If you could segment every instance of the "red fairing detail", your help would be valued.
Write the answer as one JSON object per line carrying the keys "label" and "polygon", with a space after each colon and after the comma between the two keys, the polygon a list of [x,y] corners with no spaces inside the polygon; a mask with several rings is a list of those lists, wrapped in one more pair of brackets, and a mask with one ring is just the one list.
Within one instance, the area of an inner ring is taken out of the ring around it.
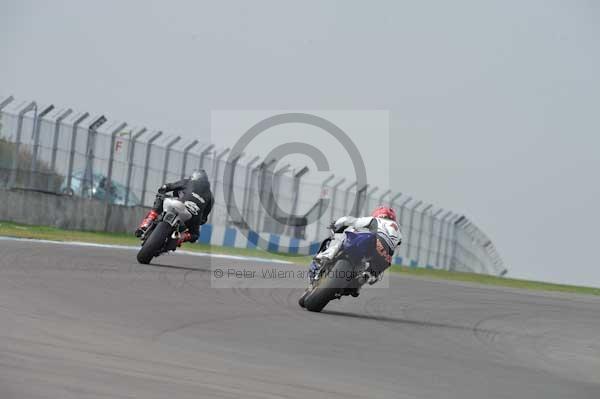
{"label": "red fairing detail", "polygon": [[140,228],[146,228],[150,225],[152,221],[156,220],[159,215],[158,214],[155,210],[152,210],[148,212],[148,213],[142,221],[139,227]]}
{"label": "red fairing detail", "polygon": [[377,248],[376,248],[379,255],[381,255],[390,265],[392,260],[391,256],[380,241],[378,239],[376,244]]}

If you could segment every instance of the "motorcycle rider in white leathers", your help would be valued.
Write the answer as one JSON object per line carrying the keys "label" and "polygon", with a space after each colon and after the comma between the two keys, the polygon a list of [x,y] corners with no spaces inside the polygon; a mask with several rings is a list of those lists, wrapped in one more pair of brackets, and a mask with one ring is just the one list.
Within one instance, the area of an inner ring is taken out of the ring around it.
{"label": "motorcycle rider in white leathers", "polygon": [[[317,274],[321,266],[334,258],[342,246],[346,238],[345,231],[349,230],[358,232],[363,231],[368,231],[375,232],[381,240],[377,240],[378,246],[377,250],[385,259],[390,266],[395,249],[401,244],[402,239],[402,235],[397,222],[396,212],[392,208],[379,206],[372,212],[371,216],[357,218],[350,216],[345,216],[338,219],[332,224],[331,228],[335,232],[327,248],[315,256],[313,261],[310,266],[309,274],[312,281]],[[368,284],[373,284],[378,281],[380,276],[370,276],[368,280]]]}

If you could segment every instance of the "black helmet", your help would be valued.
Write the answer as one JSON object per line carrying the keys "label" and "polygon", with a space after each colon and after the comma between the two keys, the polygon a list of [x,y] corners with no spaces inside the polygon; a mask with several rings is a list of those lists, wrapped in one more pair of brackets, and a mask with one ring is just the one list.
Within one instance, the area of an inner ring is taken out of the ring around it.
{"label": "black helmet", "polygon": [[193,171],[190,177],[190,180],[195,181],[208,181],[208,177],[205,171],[206,170],[200,169],[198,170]]}

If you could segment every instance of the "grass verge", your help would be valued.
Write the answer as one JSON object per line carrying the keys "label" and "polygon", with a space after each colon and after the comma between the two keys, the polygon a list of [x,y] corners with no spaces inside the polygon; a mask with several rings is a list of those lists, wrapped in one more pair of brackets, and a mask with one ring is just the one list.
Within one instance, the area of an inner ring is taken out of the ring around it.
{"label": "grass verge", "polygon": [[[408,267],[395,265],[390,269],[394,272],[430,278],[508,287],[532,290],[552,291],[593,295],[600,295],[600,288],[556,284],[516,279],[471,273],[453,272],[441,270]],[[108,244],[139,246],[139,240],[132,235],[126,234],[67,230],[51,227],[16,224],[11,222],[0,222],[0,236],[5,236],[34,239],[42,239],[58,241],[75,241]],[[268,252],[260,249],[249,249],[214,246],[203,244],[183,244],[185,250],[218,254],[248,256],[288,261],[307,266],[311,257]]]}
{"label": "grass verge", "polygon": [[527,280],[516,279],[480,274],[459,272],[421,268],[416,268],[396,265],[392,265],[392,271],[402,273],[418,276],[457,281],[516,288],[543,291],[551,291],[582,294],[595,295],[600,296],[600,288],[589,287],[568,285],[549,283]]}

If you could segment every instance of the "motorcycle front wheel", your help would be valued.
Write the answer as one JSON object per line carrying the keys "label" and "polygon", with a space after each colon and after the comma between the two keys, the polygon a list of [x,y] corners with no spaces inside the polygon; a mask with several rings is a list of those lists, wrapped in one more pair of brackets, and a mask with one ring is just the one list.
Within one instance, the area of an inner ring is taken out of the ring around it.
{"label": "motorcycle front wheel", "polygon": [[327,305],[329,301],[335,297],[336,292],[342,292],[351,284],[354,268],[350,262],[345,259],[339,259],[331,270],[319,279],[316,286],[309,292],[304,294],[301,298],[302,303],[298,303],[308,310],[314,312],[319,312]]}

